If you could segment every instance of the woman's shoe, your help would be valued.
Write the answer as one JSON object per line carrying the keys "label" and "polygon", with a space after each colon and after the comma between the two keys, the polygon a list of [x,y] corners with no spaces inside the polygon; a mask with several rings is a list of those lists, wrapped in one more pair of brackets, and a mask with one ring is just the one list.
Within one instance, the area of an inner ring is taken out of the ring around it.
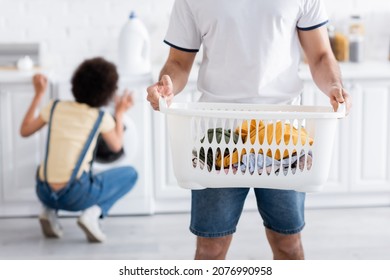
{"label": "woman's shoe", "polygon": [[48,238],[59,238],[63,236],[62,228],[59,222],[56,210],[48,208],[45,207],[39,217],[39,221],[42,229],[43,234]]}
{"label": "woman's shoe", "polygon": [[95,243],[99,243],[103,242],[107,239],[106,238],[105,234],[101,230],[99,222],[99,218],[101,214],[101,210],[99,206],[95,205],[85,210],[78,219],[77,223],[84,232],[89,242]]}

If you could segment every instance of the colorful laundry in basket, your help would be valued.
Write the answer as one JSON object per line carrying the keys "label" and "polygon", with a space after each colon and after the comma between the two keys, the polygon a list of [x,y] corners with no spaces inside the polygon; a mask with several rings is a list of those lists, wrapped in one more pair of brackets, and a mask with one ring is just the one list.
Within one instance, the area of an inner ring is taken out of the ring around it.
{"label": "colorful laundry in basket", "polygon": [[[285,175],[290,166],[294,174],[298,165],[301,171],[305,167],[310,170],[312,163],[312,155],[311,151],[307,152],[307,158],[303,150],[298,157],[296,152],[292,153],[291,157],[286,149],[282,157],[279,151],[273,155],[271,150],[267,151],[266,156],[263,155],[263,150],[259,151],[257,162],[255,154],[251,151],[248,158],[246,150],[241,152],[240,163],[238,160],[238,152],[236,148],[231,154],[225,149],[222,162],[222,154],[219,149],[216,155],[215,168],[218,172],[221,168],[221,164],[223,161],[223,168],[228,169],[230,165],[230,156],[232,156],[232,167],[234,171],[240,169],[243,173],[248,169],[252,175],[256,169],[261,175],[265,166],[266,172],[270,174],[272,167],[272,163],[274,163],[274,172],[278,175],[281,166]],[[274,140],[279,146],[283,137],[284,144],[289,144],[291,140],[294,145],[297,145],[299,137],[299,130],[289,123],[285,123],[283,128],[282,122],[270,123],[265,126],[264,121],[251,120],[249,130],[247,121],[242,122],[241,126],[237,127],[233,133],[233,142],[237,143],[241,135],[242,142],[250,141],[250,143],[254,143],[258,141],[262,145],[266,140],[270,145]],[[214,154],[208,150],[206,159],[204,149],[199,150],[199,161],[196,150],[193,151],[193,166],[196,167],[198,163],[203,170],[205,163],[206,163],[209,171],[212,170],[212,166]],[[228,143],[232,134],[230,129],[215,128],[217,129],[208,129],[207,137],[210,142],[216,139],[218,144],[225,140]],[[308,138],[310,146],[314,142],[305,129],[301,126],[300,133],[301,144],[305,145]],[[265,139],[265,133],[267,133],[267,139]],[[206,139],[202,138],[201,143]]]}
{"label": "colorful laundry in basket", "polygon": [[287,174],[289,168],[291,167],[291,171],[294,175],[298,167],[303,172],[306,164],[306,169],[310,171],[312,164],[312,153],[310,150],[307,154],[307,159],[305,156],[305,152],[301,151],[299,159],[295,152],[291,157],[285,158],[281,160],[277,160],[267,156],[265,158],[263,154],[259,154],[256,162],[256,155],[253,153],[243,155],[240,164],[233,164],[233,169],[240,169],[244,173],[247,169],[251,175],[256,171],[261,175],[264,171],[264,167],[266,173],[270,174],[272,170],[272,164],[274,164],[274,172],[277,176],[282,169],[283,173]]}

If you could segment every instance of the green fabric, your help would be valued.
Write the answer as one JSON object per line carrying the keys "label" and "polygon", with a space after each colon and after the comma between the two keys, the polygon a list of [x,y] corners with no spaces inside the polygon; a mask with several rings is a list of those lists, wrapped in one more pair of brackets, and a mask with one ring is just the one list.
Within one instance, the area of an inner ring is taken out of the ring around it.
{"label": "green fabric", "polygon": [[[225,143],[230,141],[231,133],[231,129],[226,129],[222,130],[222,128],[216,128],[215,130],[213,129],[208,129],[207,134],[208,139],[209,143],[216,139],[217,143],[221,143],[221,139]],[[211,170],[213,161],[213,158],[217,158],[217,154],[213,157],[212,151],[210,148],[207,152],[207,161],[205,161],[205,151],[203,147],[200,150],[199,155],[199,159],[208,165],[208,170]],[[239,138],[239,134],[235,132],[233,134],[233,143],[237,143]],[[205,137],[201,138],[201,143],[203,143],[205,139]],[[220,167],[216,166],[217,170],[220,170]],[[222,135],[224,135],[224,139],[222,139]],[[214,136],[214,130],[216,135],[215,134],[215,139]]]}

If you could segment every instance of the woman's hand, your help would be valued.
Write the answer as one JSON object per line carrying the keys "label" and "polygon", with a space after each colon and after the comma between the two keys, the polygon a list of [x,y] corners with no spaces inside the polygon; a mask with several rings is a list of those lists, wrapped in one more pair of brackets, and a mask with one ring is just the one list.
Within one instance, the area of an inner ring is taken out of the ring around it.
{"label": "woman's hand", "polygon": [[135,104],[134,103],[133,93],[126,89],[123,94],[122,96],[116,98],[116,102],[115,113],[116,117],[118,115],[122,115]]}
{"label": "woman's hand", "polygon": [[42,74],[37,74],[33,76],[33,84],[35,92],[35,96],[38,98],[42,98],[44,95],[47,89],[48,84],[48,80],[47,77]]}

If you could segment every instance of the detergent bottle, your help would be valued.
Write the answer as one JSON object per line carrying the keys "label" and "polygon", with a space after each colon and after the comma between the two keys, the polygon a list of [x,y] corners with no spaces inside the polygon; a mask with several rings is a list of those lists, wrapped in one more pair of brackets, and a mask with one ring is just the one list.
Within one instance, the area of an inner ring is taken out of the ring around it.
{"label": "detergent bottle", "polygon": [[118,57],[118,68],[120,75],[124,76],[137,75],[148,73],[151,71],[150,52],[150,38],[147,30],[145,26],[135,13],[131,12],[128,20],[123,27],[119,36]]}

